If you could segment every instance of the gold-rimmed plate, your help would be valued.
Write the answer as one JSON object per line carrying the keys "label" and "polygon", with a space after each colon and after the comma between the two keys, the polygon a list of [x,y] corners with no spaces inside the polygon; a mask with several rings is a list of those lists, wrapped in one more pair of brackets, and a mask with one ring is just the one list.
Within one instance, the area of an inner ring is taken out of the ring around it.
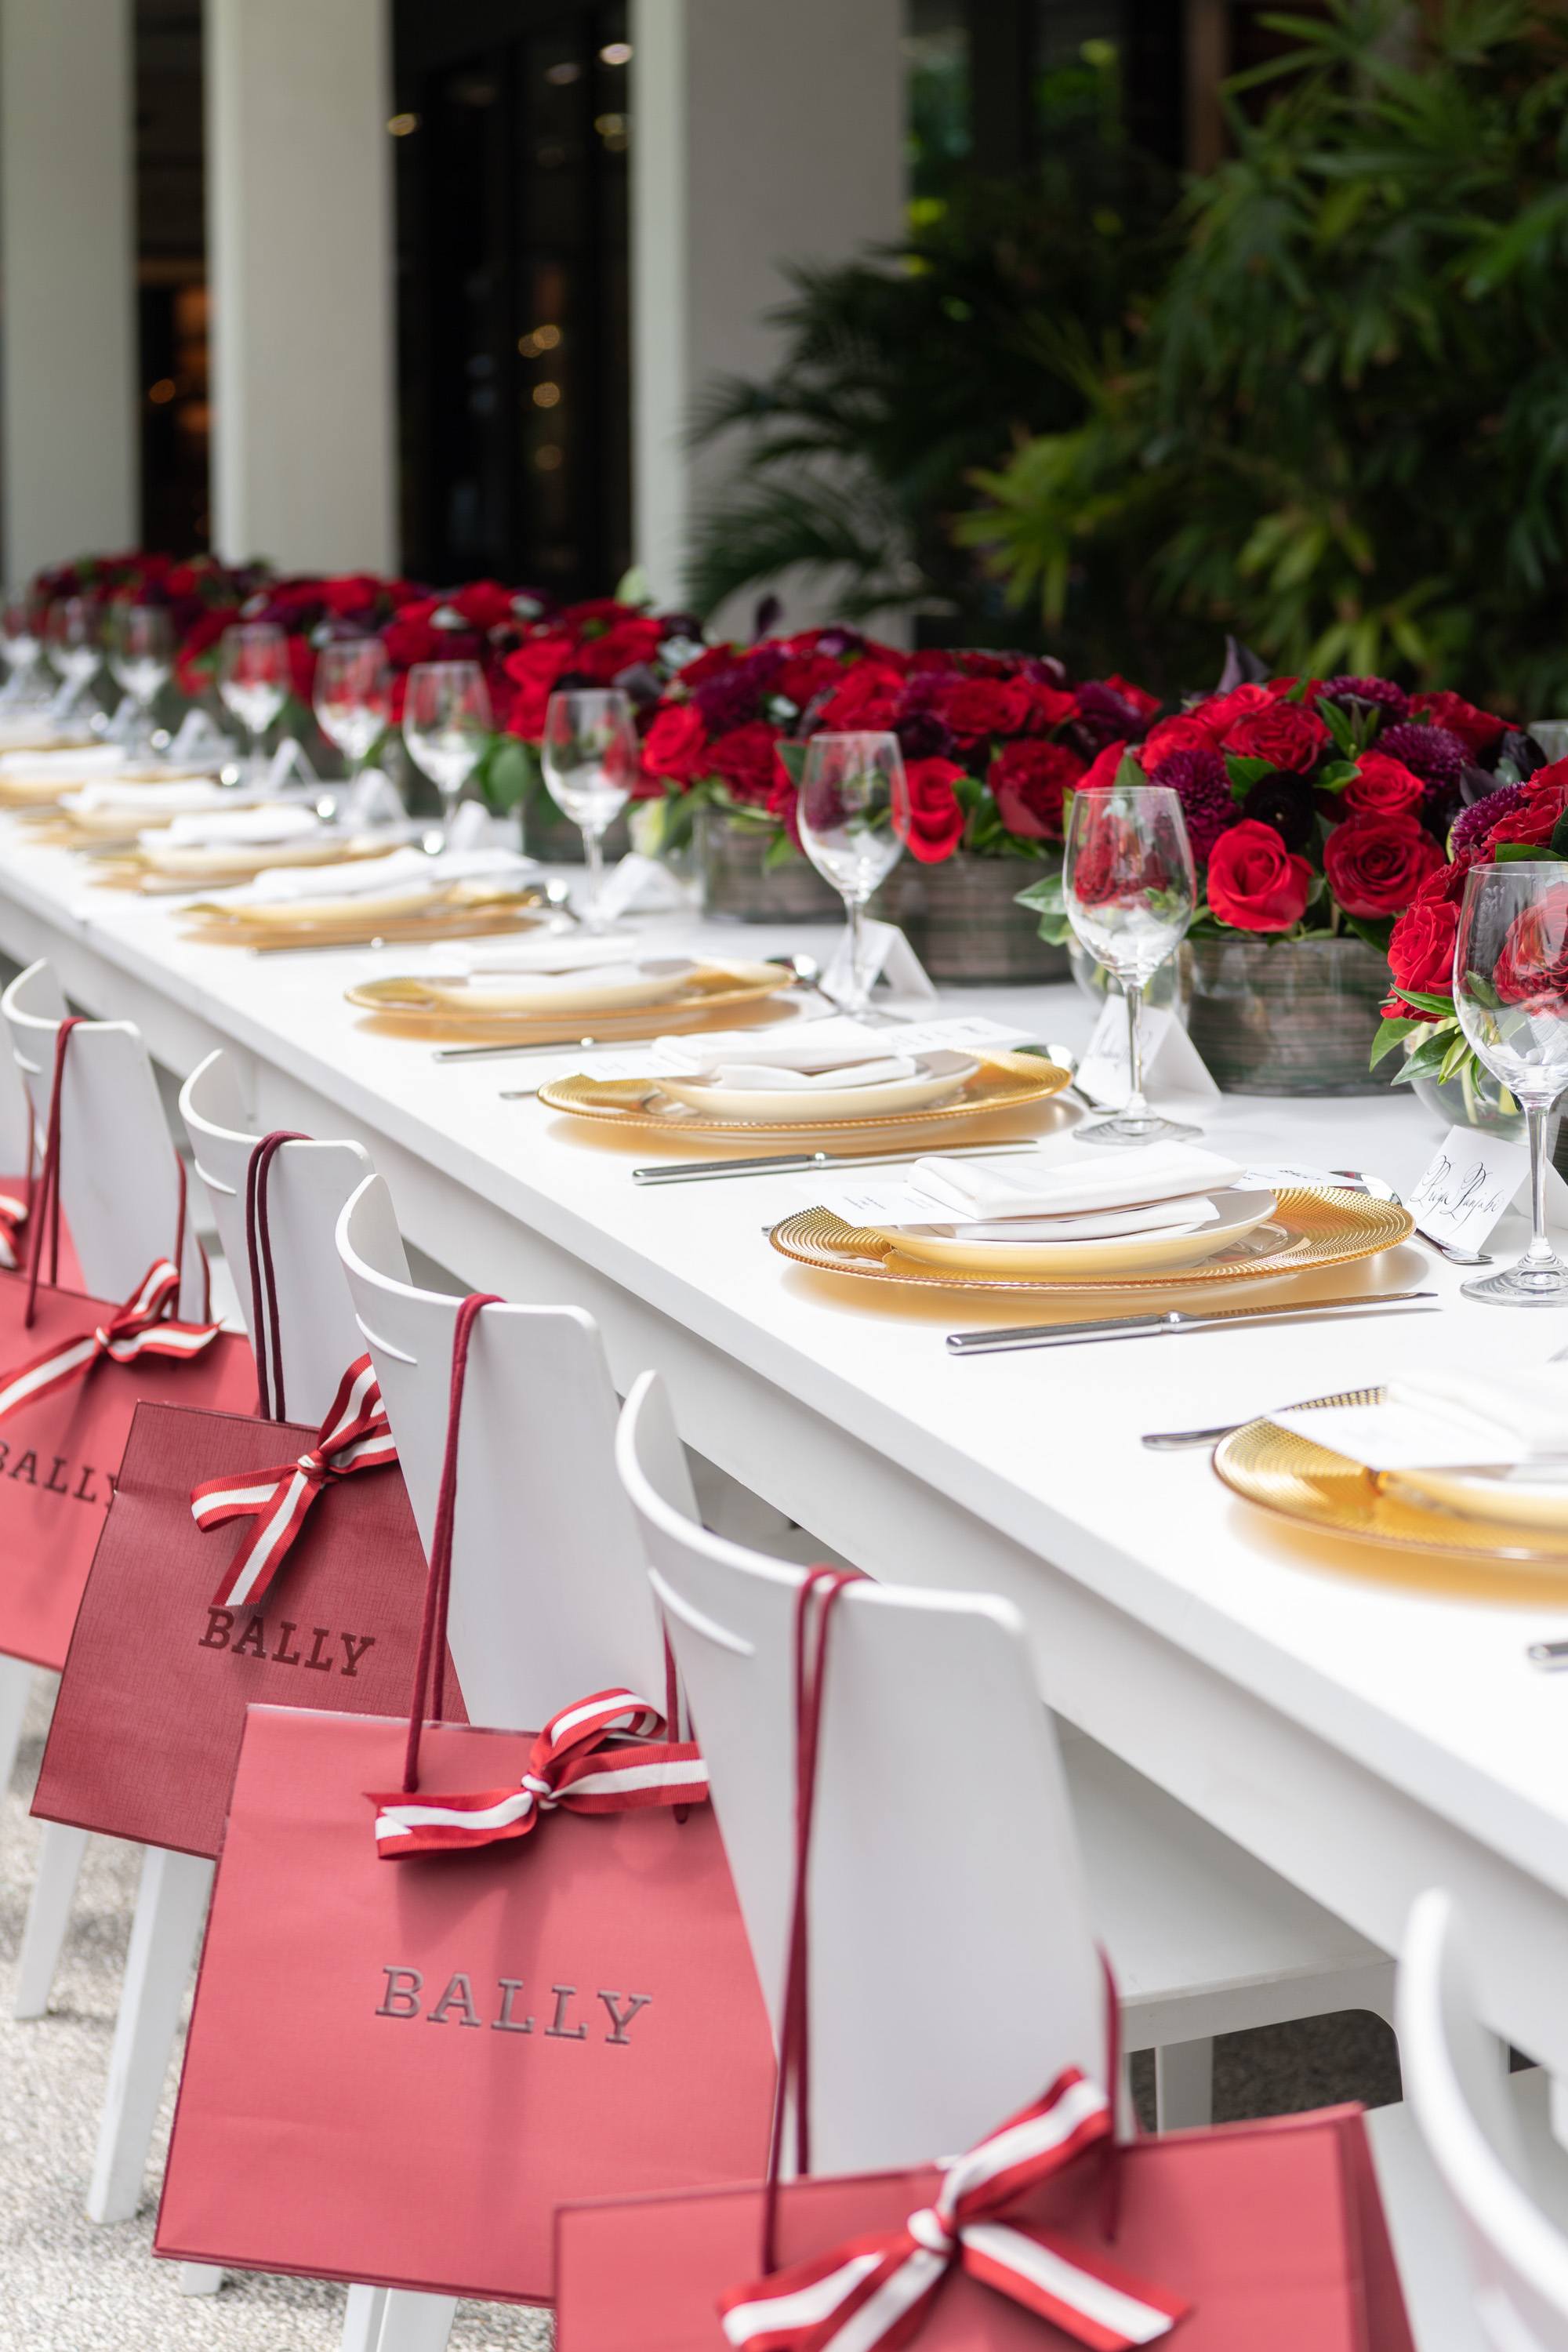
{"label": "gold-rimmed plate", "polygon": [[535,994],[535,1009],[509,1008],[494,1002],[506,976],[491,970],[474,976],[482,1001],[471,1008],[465,1006],[466,983],[416,976],[383,975],[346,989],[346,1002],[396,1024],[405,1032],[437,1037],[460,1034],[497,1043],[574,1043],[590,1024],[595,1035],[614,1036],[627,1024],[643,1033],[653,1020],[662,1028],[679,1029],[720,1013],[731,1013],[760,1004],[791,985],[793,974],[784,966],[750,961],[694,963],[650,1000],[646,991],[620,1007],[587,1002],[594,993],[591,970],[582,972],[584,1002],[547,1013],[537,1007],[537,975],[517,974],[519,990]]}
{"label": "gold-rimmed plate", "polygon": [[1069,1082],[1069,1073],[1037,1056],[1000,1052],[980,1057],[976,1068],[954,1095],[926,1108],[822,1120],[805,1115],[797,1121],[730,1119],[685,1107],[660,1094],[658,1077],[606,1081],[581,1074],[540,1086],[537,1099],[547,1108],[629,1133],[657,1136],[662,1143],[729,1141],[742,1143],[762,1137],[772,1140],[907,1131],[980,1118],[1000,1112],[1021,1112],[1047,1103]]}
{"label": "gold-rimmed plate", "polygon": [[[1559,1530],[1451,1512],[1420,1500],[1400,1481],[1318,1444],[1302,1432],[1260,1419],[1236,1431],[1220,1444],[1214,1457],[1215,1472],[1233,1493],[1273,1515],[1324,1533],[1405,1551],[1456,1553],[1562,1566],[1568,1563],[1568,1521]],[[1342,1403],[1342,1397],[1313,1399],[1302,1411]],[[1381,1402],[1383,1391],[1367,1391],[1365,1402]]]}
{"label": "gold-rimmed plate", "polygon": [[322,902],[320,913],[306,900],[279,908],[226,907],[220,902],[194,903],[184,908],[185,937],[195,943],[231,945],[272,951],[315,947],[343,947],[455,940],[517,931],[546,918],[542,894],[534,887],[501,891],[489,886],[459,885],[421,902],[405,898]]}
{"label": "gold-rimmed plate", "polygon": [[189,894],[192,890],[244,886],[263,871],[286,866],[317,869],[336,865],[356,865],[387,856],[395,845],[372,839],[322,843],[299,839],[242,848],[195,845],[156,850],[138,850],[94,858],[91,878],[96,886],[154,895]]}
{"label": "gold-rimmed plate", "polygon": [[1410,1237],[1415,1223],[1408,1213],[1394,1204],[1340,1188],[1281,1189],[1274,1214],[1204,1261],[1175,1270],[1067,1278],[1021,1273],[1010,1276],[940,1270],[900,1253],[881,1232],[852,1226],[823,1206],[798,1212],[773,1227],[769,1239],[780,1254],[816,1270],[906,1286],[1041,1297],[1166,1292],[1249,1280],[1267,1280],[1351,1263],[1394,1247]]}

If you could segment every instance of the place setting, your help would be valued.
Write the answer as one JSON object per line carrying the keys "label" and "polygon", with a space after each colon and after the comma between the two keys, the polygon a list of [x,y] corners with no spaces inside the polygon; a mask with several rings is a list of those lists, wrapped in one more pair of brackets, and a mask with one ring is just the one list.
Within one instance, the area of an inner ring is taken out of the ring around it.
{"label": "place setting", "polygon": [[272,864],[247,886],[218,898],[193,898],[179,909],[186,938],[200,943],[249,948],[267,952],[465,938],[522,929],[548,918],[548,906],[534,862],[510,851],[487,848],[437,852],[405,845],[369,860],[304,870]]}

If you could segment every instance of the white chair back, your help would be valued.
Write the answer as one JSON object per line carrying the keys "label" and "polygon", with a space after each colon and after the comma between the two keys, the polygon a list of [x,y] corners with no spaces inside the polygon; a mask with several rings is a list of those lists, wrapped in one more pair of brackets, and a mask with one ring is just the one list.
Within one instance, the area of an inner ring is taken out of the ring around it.
{"label": "white chair back", "polygon": [[1542,2211],[1531,2187],[1524,2147],[1498,2062],[1498,2043],[1480,2023],[1475,2008],[1466,1939],[1448,1895],[1428,1890],[1413,1907],[1401,1958],[1396,2017],[1405,2095],[1420,2136],[1462,2231],[1474,2282],[1474,2312],[1481,2337],[1491,2352],[1568,2352],[1568,2242]]}
{"label": "white chair back", "polygon": [[[154,1262],[174,1249],[178,1216],[178,1171],[175,1152],[150,1058],[138,1027],[128,1022],[91,1022],[74,1032],[68,1056],[61,1105],[61,1205],[89,1294],[117,1302],[127,1297]],[[56,1034],[68,1009],[51,966],[41,960],[20,972],[0,996],[0,1006],[41,1138],[47,1125],[53,1076]],[[187,1213],[178,1312],[193,1319],[203,1312],[205,1281],[193,1217]]]}
{"label": "white chair back", "polygon": [[[1031,1676],[1020,1620],[1011,1605],[990,1596],[897,1590],[867,1582],[849,1587],[837,1607],[826,1687],[810,1888],[813,2162],[819,2172],[899,2165],[960,2151],[1044,2089],[1068,2063],[1100,2078],[1104,2068],[1104,1979],[1090,1933],[1081,1871],[1055,1736]],[[700,1528],[671,1468],[679,1448],[659,1377],[646,1373],[630,1391],[616,1441],[619,1475],[641,1524],[653,1578],[711,1777],[714,1803],[776,2034],[780,2020],[794,1854],[793,1635],[802,1570],[761,1557]]]}
{"label": "white chair back", "polygon": [[[461,1429],[448,1630],[450,1651],[471,1721],[536,1728],[568,1703],[604,1687],[626,1686],[663,1706],[664,1649],[635,1523],[615,1476],[613,1451],[616,1402],[596,1324],[578,1308],[503,1305],[480,1316],[470,1340]],[[340,1217],[336,1238],[363,1339],[372,1355],[424,1545],[432,1541],[446,1436],[453,1334],[458,1298],[413,1286],[389,1192],[374,1175],[362,1182]]]}
{"label": "white chair back", "polygon": [[[336,1224],[343,1205],[372,1169],[369,1155],[357,1142],[298,1140],[281,1146],[269,1168],[268,1202],[286,1417],[318,1425],[329,1411],[344,1370],[363,1350],[336,1246]],[[220,1050],[209,1055],[180,1089],[180,1108],[254,1349],[258,1348],[247,1237],[246,1200],[247,1170],[258,1136],[249,1131],[232,1060]]]}

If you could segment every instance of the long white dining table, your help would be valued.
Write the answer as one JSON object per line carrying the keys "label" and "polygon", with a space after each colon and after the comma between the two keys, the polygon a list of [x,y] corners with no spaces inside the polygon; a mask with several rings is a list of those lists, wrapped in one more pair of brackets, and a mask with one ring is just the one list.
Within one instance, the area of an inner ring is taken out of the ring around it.
{"label": "long white dining table", "polygon": [[[502,1092],[529,1083],[531,1058],[437,1066],[425,1043],[372,1034],[342,994],[353,979],[395,967],[395,950],[256,953],[187,941],[173,904],[95,887],[69,853],[34,846],[15,818],[0,818],[0,950],[18,963],[47,955],[78,1007],[138,1023],[157,1062],[182,1076],[216,1045],[234,1055],[257,1125],[362,1139],[386,1178],[407,1236],[465,1285],[587,1307],[600,1323],[619,1388],[650,1365],[666,1374],[686,1439],[725,1471],[878,1578],[1005,1593],[1021,1610],[1047,1703],[1383,1948],[1396,1949],[1412,1899],[1430,1884],[1452,1888],[1473,1925],[1487,2021],[1564,2079],[1568,2064],[1568,1683],[1528,1663],[1530,1643],[1568,1635],[1568,1576],[1370,1551],[1284,1526],[1227,1494],[1203,1452],[1158,1454],[1141,1446],[1142,1432],[1225,1423],[1415,1366],[1528,1366],[1568,1345],[1568,1313],[1513,1314],[1461,1299],[1461,1273],[1433,1251],[1407,1246],[1317,1287],[1439,1290],[1443,1307],[955,1359],[943,1343],[953,1328],[1028,1319],[1027,1310],[974,1297],[887,1292],[794,1267],[769,1245],[763,1227],[815,1198],[815,1179],[790,1174],[655,1188],[633,1183],[631,1168],[655,1156]],[[1249,1164],[1355,1167],[1407,1185],[1439,1139],[1432,1117],[1403,1090],[1385,1098],[1222,1098],[1205,1118],[1211,1140]],[[996,1013],[1037,1038],[1082,1042],[1093,1014],[1073,988],[951,992],[945,1009]],[[661,950],[826,952],[828,934],[788,926],[740,930],[663,916],[648,928]],[[933,1726],[931,1772],[964,1773]]]}

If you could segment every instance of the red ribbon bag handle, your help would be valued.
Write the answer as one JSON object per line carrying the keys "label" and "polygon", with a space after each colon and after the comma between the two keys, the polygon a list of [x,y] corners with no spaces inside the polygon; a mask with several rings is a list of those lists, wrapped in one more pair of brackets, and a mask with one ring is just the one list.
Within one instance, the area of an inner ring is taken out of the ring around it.
{"label": "red ribbon bag handle", "polygon": [[278,1297],[269,1230],[268,1191],[272,1165],[284,1144],[310,1139],[294,1131],[272,1130],[258,1140],[247,1163],[246,1192],[246,1232],[252,1307],[251,1324],[258,1380],[259,1413],[262,1418],[279,1421],[287,1419]]}

